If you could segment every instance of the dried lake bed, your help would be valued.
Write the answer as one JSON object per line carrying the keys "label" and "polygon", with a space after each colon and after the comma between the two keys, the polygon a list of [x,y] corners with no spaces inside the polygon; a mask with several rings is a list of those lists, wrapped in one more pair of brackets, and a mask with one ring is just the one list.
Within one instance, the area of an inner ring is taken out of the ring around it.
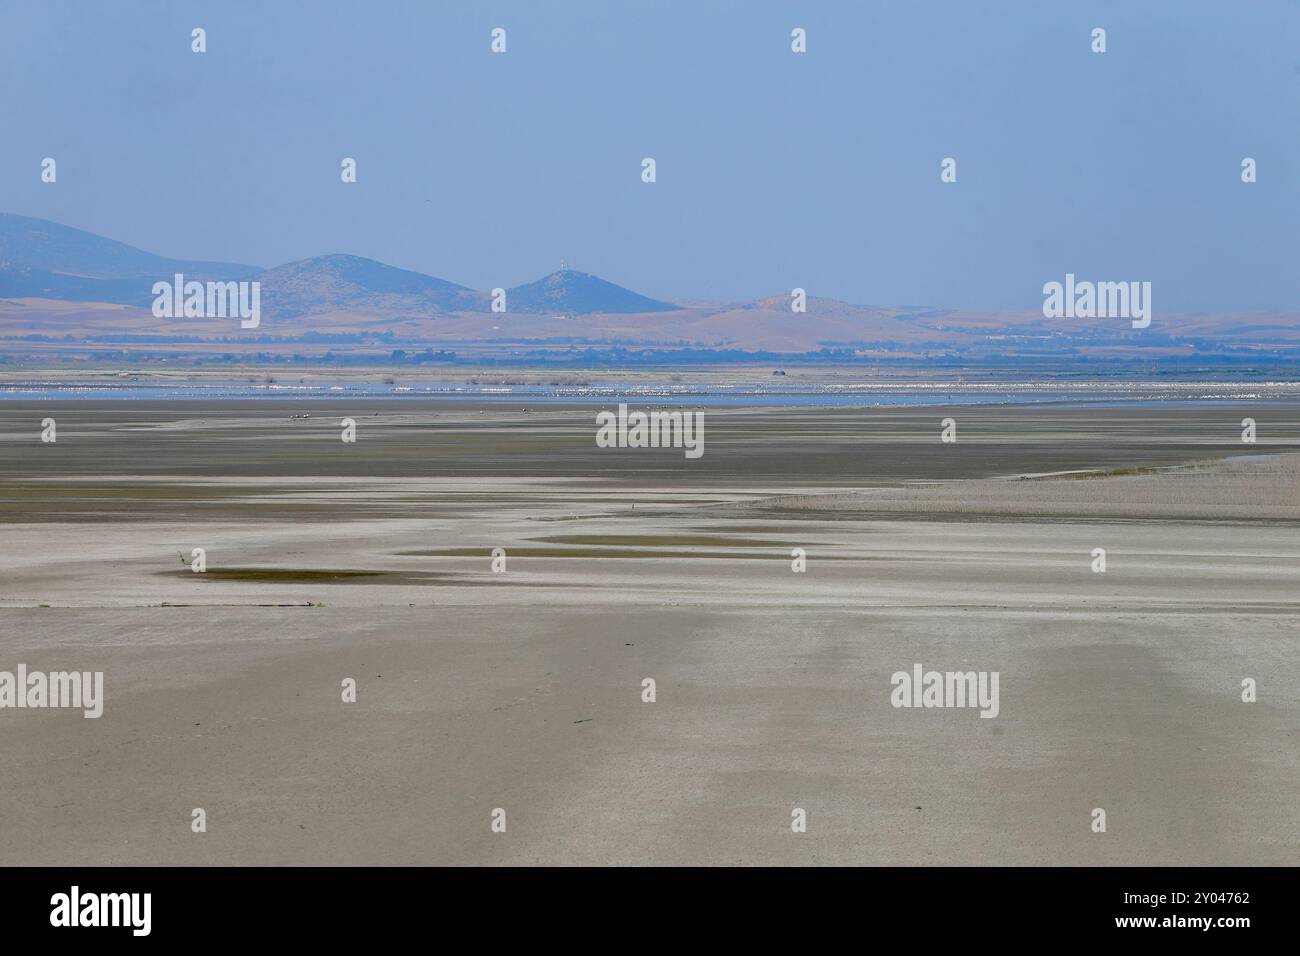
{"label": "dried lake bed", "polygon": [[[0,666],[104,671],[104,716],[89,721],[76,711],[0,709],[0,819],[9,864],[679,864],[1294,864],[1300,857],[1300,591],[1300,404],[1247,403],[706,409],[705,455],[689,461],[679,449],[596,448],[594,406],[421,401],[213,402],[0,402]],[[1000,712],[893,707],[891,674],[931,669],[999,673]],[[42,419],[57,421],[57,442],[40,442]],[[356,444],[340,441],[342,418],[356,421]],[[191,832],[194,807],[207,811],[207,833]],[[791,832],[792,809],[806,810],[807,832]],[[1257,421],[1258,441],[1242,443],[1244,417]],[[942,419],[954,419],[957,442],[940,442]],[[506,810],[507,832],[491,832],[493,809]],[[192,549],[204,549],[207,571],[191,572]],[[356,703],[341,700],[343,679],[356,680]],[[1106,810],[1107,832],[1092,832],[1094,809]],[[1257,701],[1242,701],[1244,679],[1256,682]]]}

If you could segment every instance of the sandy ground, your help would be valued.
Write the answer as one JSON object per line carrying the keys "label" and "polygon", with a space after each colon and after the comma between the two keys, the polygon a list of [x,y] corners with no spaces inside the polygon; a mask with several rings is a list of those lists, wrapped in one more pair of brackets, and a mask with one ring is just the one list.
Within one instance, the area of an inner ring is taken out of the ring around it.
{"label": "sandy ground", "polygon": [[[1300,442],[1297,408],[1254,408],[1273,430],[1245,452],[1283,457],[1189,469],[1185,463],[1241,455],[1239,407],[710,411],[706,457],[683,466],[668,452],[595,451],[590,410],[439,407],[426,413],[368,405],[358,446],[345,446],[259,407],[38,406],[61,423],[54,447],[33,440],[30,408],[7,402],[0,411],[0,668],[103,670],[107,703],[98,721],[69,710],[0,709],[0,864],[780,864],[1236,864],[1300,862],[1300,601],[1300,488],[1290,454]],[[998,671],[1001,712],[891,707],[892,673],[924,669]],[[1083,468],[1111,469],[1111,477],[996,479]],[[938,443],[938,418],[955,413],[963,436],[955,447]],[[207,573],[185,566],[193,547],[207,549]],[[207,810],[207,833],[191,833],[192,808]],[[793,808],[807,811],[807,833],[791,832]],[[1106,809],[1107,832],[1091,832],[1093,808]],[[807,572],[791,571],[791,549],[806,550]],[[357,702],[341,701],[342,679],[356,679]],[[1258,701],[1242,702],[1242,679],[1257,681]],[[506,833],[490,831],[493,809],[506,810]],[[1092,571],[1094,548],[1107,549],[1107,572]],[[506,571],[492,572],[491,549],[505,549]],[[642,702],[643,679],[656,681],[656,701]]]}

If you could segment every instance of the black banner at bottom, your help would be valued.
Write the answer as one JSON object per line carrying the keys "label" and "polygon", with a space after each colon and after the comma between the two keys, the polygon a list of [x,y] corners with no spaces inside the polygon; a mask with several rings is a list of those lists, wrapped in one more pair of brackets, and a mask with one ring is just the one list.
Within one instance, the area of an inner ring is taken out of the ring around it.
{"label": "black banner at bottom", "polygon": [[903,931],[917,942],[1122,937],[1182,944],[1196,939],[1224,943],[1283,934],[1293,924],[1295,870],[1227,868],[993,868],[614,870],[445,869],[39,868],[0,870],[0,910],[7,939],[73,937],[78,943],[284,940],[296,943],[401,940],[435,925],[498,937],[516,930],[535,939],[579,939],[595,931],[625,933],[627,941],[688,928],[694,940],[725,937],[731,944],[750,936],[768,943],[775,937],[889,936]]}

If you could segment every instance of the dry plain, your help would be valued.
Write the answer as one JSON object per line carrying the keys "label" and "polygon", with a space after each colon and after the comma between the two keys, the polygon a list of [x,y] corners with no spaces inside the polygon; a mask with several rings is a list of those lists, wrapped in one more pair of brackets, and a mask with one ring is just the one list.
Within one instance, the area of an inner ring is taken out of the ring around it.
{"label": "dry plain", "polygon": [[[707,409],[704,457],[693,462],[674,449],[596,449],[593,407],[419,401],[5,403],[0,406],[0,669],[104,671],[106,706],[96,721],[76,711],[0,710],[0,858],[6,864],[1293,864],[1300,860],[1300,537],[1300,406],[1283,404]],[[894,709],[889,676],[917,663],[928,669],[999,671],[1001,712],[991,720],[970,709]],[[184,564],[194,547],[206,549],[208,571],[195,575]],[[1242,444],[1240,419],[1259,421],[1259,443]],[[357,419],[357,444],[338,440],[343,416]],[[958,442],[939,442],[939,421],[957,419]],[[42,418],[58,420],[58,442],[40,443]],[[207,810],[207,833],[191,833],[192,808]],[[807,810],[807,833],[791,833],[792,808]],[[490,831],[493,808],[506,809],[507,832]],[[1257,681],[1258,701],[1241,701],[1242,679]],[[357,681],[356,703],[341,701],[342,679]],[[1093,549],[1107,549],[1106,573],[1092,572]],[[807,571],[791,571],[793,548],[807,551]],[[1107,832],[1091,832],[1096,807],[1107,810]],[[656,681],[656,702],[642,702],[643,679]],[[505,550],[506,571],[492,571],[492,549]]]}

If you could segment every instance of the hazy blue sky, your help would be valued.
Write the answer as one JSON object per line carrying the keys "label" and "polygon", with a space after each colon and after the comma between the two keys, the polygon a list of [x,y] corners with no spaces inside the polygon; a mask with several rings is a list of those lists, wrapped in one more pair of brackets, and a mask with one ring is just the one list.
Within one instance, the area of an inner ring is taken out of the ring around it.
{"label": "hazy blue sky", "polygon": [[[53,219],[166,255],[273,264],[329,252],[352,252],[481,288],[516,285],[568,262],[651,295],[725,300],[786,292],[792,287],[860,303],[1039,309],[1042,283],[1072,270],[1082,279],[1152,281],[1156,309],[1294,308],[1300,299],[1300,9],[1296,0],[1091,2],[966,0],[525,2],[68,2],[5,0],[0,5],[0,210]],[[358,159],[359,183],[340,183],[341,157]],[[39,182],[42,157],[57,158],[58,184]],[[808,29],[808,54],[790,52],[792,27]],[[939,182],[940,160],[958,159],[958,183]],[[489,31],[508,30],[508,53],[491,55]],[[207,28],[208,53],[189,51],[193,26]],[[1090,52],[1090,30],[1107,28],[1108,53]],[[642,157],[658,160],[658,183],[640,182]],[[1240,161],[1258,160],[1259,182],[1241,183]]]}

